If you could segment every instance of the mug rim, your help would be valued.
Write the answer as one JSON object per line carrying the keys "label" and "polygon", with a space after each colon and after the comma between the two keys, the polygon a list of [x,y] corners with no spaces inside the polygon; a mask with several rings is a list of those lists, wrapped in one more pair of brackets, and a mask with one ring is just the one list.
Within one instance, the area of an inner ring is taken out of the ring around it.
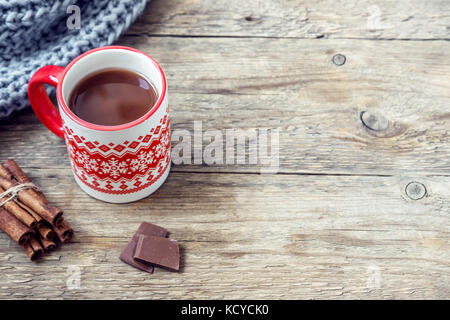
{"label": "mug rim", "polygon": [[[151,117],[159,108],[162,104],[166,96],[167,87],[165,75],[160,65],[156,61],[156,60],[149,55],[137,49],[125,46],[105,46],[98,48],[92,49],[83,53],[70,62],[64,69],[61,79],[58,81],[57,90],[57,100],[60,107],[69,118],[77,124],[92,130],[101,131],[117,131],[131,128],[142,123]],[[81,59],[93,53],[108,50],[118,50],[126,50],[141,54],[147,57],[155,66],[159,72],[162,78],[162,88],[157,101],[147,113],[135,120],[124,124],[112,126],[107,126],[95,124],[83,120],[74,114],[66,104],[63,98],[62,91],[62,87],[66,76],[69,70]]]}

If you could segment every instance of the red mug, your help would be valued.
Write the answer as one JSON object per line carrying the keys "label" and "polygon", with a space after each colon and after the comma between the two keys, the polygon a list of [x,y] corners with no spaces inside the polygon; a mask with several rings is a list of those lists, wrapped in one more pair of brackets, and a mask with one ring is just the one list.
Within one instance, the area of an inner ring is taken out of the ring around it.
{"label": "red mug", "polygon": [[[95,198],[108,202],[117,203],[132,202],[146,197],[158,189],[166,179],[171,168],[170,147],[170,126],[166,79],[163,71],[157,62],[147,54],[133,48],[118,46],[110,46],[91,50],[74,59],[66,68],[50,65],[39,69],[30,80],[28,94],[31,105],[38,118],[47,128],[66,142],[75,180],[84,191]],[[158,93],[158,101],[143,117],[129,123],[115,126],[105,126],[93,124],[80,119],[67,107],[69,96],[77,83],[91,73],[108,68],[119,68],[139,73],[148,79],[155,87]],[[53,105],[46,92],[44,83],[56,87],[58,108]]]}

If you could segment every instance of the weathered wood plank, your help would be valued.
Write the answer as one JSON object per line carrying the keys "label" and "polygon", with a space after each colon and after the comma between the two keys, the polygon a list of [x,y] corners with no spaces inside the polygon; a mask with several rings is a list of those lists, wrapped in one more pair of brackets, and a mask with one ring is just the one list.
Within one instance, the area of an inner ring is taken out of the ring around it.
{"label": "weathered wood plank", "polygon": [[[31,178],[42,187],[52,202],[65,210],[66,217],[77,232],[73,243],[65,246],[36,264],[30,262],[15,244],[10,244],[5,234],[0,234],[0,298],[202,298],[433,298],[450,298],[450,230],[449,217],[450,177],[361,177],[180,173],[172,172],[165,185],[151,197],[136,203],[125,205],[108,204],[91,199],[76,186],[69,169],[42,169],[30,174]],[[159,270],[153,275],[138,272],[118,260],[119,253],[143,219],[167,227],[171,237],[179,240],[183,249],[182,272],[178,274]],[[405,196],[404,187],[411,181],[423,182],[428,194],[420,200],[414,201]],[[81,289],[68,290],[66,283],[68,279],[67,267],[78,266],[81,271]]]}
{"label": "weathered wood plank", "polygon": [[394,1],[384,0],[380,1],[370,0],[312,0],[244,1],[234,0],[224,1],[202,0],[152,0],[143,14],[127,33],[131,34],[208,36],[262,37],[329,38],[392,39],[449,39],[450,7],[447,0],[433,0],[429,1],[413,0]]}
{"label": "weathered wood plank", "polygon": [[[450,42],[435,41],[420,45],[407,41],[319,40],[265,39],[205,39],[125,37],[118,43],[140,48],[160,61],[168,77],[172,124],[172,129],[193,129],[193,120],[202,120],[204,132],[209,129],[223,130],[238,128],[280,128],[280,172],[311,173],[395,175],[401,173],[449,175],[450,165],[450,145],[448,109],[450,105]],[[30,112],[4,123],[0,127],[0,158],[14,157],[29,167],[40,167],[43,163],[52,168],[67,167],[68,161],[64,145],[41,125]],[[176,166],[173,170],[223,172],[259,172],[259,167],[252,165],[214,165],[210,166]],[[336,66],[331,61],[336,52],[344,54],[348,59],[343,66]]]}

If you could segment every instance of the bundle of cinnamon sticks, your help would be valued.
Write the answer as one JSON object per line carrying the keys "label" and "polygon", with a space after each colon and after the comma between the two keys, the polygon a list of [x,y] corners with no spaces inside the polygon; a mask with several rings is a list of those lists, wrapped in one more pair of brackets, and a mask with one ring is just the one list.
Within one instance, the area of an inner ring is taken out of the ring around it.
{"label": "bundle of cinnamon sticks", "polygon": [[73,236],[73,230],[63,218],[63,212],[49,203],[44,194],[33,185],[28,177],[14,160],[8,160],[0,165],[0,194],[7,193],[0,200],[0,229],[6,233],[11,239],[20,245],[31,260],[36,260],[44,254],[54,250],[58,244],[69,242]]}

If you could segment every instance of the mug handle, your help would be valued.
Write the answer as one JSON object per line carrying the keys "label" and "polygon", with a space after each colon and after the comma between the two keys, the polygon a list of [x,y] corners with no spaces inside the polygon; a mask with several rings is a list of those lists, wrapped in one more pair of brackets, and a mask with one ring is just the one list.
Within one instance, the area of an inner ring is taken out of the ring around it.
{"label": "mug handle", "polygon": [[34,74],[29,83],[28,88],[28,96],[32,107],[39,120],[52,132],[60,138],[64,139],[64,134],[61,117],[59,112],[48,96],[44,84],[50,85],[56,88],[61,79],[64,70],[61,66],[49,65],[41,68]]}

